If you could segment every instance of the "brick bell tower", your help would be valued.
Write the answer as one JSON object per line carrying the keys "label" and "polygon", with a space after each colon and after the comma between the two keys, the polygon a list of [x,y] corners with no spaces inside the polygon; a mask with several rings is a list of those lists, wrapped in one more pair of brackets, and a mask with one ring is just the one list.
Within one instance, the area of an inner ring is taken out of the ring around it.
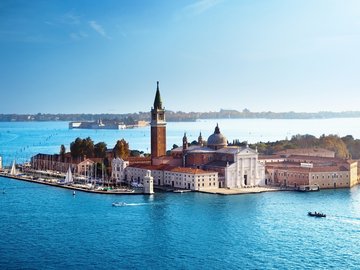
{"label": "brick bell tower", "polygon": [[153,158],[155,158],[166,155],[166,132],[165,111],[163,107],[162,108],[162,103],[159,88],[159,81],[157,81],[157,88],[153,107],[151,110],[151,159],[153,164]]}

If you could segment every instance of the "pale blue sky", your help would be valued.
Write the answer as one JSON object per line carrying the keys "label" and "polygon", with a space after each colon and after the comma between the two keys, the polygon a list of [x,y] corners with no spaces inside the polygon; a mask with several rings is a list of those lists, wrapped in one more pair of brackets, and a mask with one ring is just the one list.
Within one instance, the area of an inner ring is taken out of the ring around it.
{"label": "pale blue sky", "polygon": [[140,1],[134,0],[32,1],[0,0],[0,73],[1,113],[124,113],[150,110],[156,90],[156,80],[160,81],[161,96],[166,109],[177,111],[216,111],[220,109],[249,109],[253,111],[285,111],[360,110],[360,1],[340,0],[257,1],[253,0],[192,0],[170,1],[166,0]]}

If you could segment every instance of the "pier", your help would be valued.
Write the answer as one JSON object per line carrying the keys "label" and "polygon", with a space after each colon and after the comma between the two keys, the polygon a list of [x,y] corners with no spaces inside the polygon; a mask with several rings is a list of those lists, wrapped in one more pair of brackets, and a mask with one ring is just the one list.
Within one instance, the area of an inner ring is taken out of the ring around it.
{"label": "pier", "polygon": [[68,189],[76,191],[81,191],[89,193],[103,194],[114,195],[143,195],[145,194],[141,191],[125,189],[109,189],[105,190],[97,189],[90,189],[84,186],[85,185],[82,186],[77,184],[67,185],[60,184],[56,182],[47,179],[41,180],[34,179],[30,178],[33,176],[24,174],[20,175],[12,175],[7,173],[1,172],[0,171],[0,176],[3,177],[17,180],[35,183],[45,185],[61,188]]}

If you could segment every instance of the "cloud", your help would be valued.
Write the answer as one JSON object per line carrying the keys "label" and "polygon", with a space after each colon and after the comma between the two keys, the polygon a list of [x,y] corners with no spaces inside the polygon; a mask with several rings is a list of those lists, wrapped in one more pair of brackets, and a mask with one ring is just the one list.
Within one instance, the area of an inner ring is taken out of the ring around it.
{"label": "cloud", "polygon": [[178,21],[187,18],[199,15],[214,7],[220,3],[224,1],[225,0],[199,0],[194,3],[186,6],[181,9],[174,14],[174,20]]}
{"label": "cloud", "polygon": [[186,12],[196,15],[196,14],[200,14],[222,2],[224,0],[202,0],[198,1],[185,7],[184,10]]}
{"label": "cloud", "polygon": [[110,39],[110,38],[106,33],[103,27],[95,21],[89,21],[89,24],[92,29],[102,36],[106,38]]}
{"label": "cloud", "polygon": [[63,23],[73,25],[79,25],[81,22],[81,17],[77,15],[74,14],[73,11],[70,11],[65,14],[64,14],[60,20]]}
{"label": "cloud", "polygon": [[87,33],[80,31],[81,32],[73,33],[75,32],[71,33],[70,32],[70,37],[71,39],[76,41],[84,39],[88,37]]}

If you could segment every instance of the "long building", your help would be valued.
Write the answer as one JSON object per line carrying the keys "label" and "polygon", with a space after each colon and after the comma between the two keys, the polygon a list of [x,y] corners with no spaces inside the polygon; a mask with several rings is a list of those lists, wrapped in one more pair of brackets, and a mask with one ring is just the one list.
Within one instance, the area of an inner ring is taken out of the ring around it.
{"label": "long building", "polygon": [[345,160],[337,158],[325,157],[304,156],[298,155],[292,155],[281,160],[275,161],[269,157],[261,157],[262,161],[267,160],[266,165],[266,183],[268,184],[289,187],[296,187],[304,185],[317,185],[322,189],[339,188],[352,187],[358,183],[358,162],[351,160]]}

